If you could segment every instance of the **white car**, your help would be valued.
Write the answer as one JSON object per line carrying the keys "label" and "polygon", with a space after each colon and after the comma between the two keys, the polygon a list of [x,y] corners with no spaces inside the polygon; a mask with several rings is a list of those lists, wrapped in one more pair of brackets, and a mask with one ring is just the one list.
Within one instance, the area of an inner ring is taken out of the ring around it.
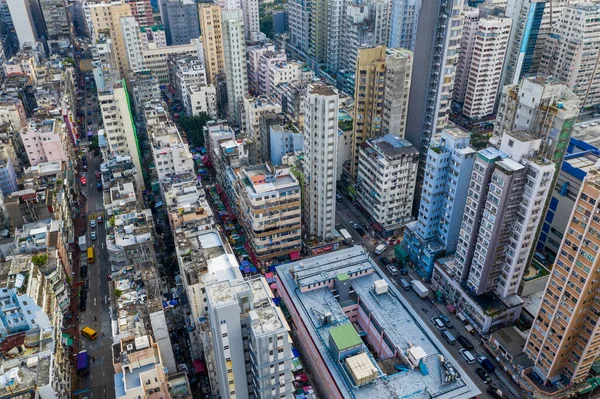
{"label": "white car", "polygon": [[93,220],[90,220],[90,226],[91,228],[95,228],[97,224],[95,219],[91,219]]}
{"label": "white car", "polygon": [[90,234],[91,240],[95,240],[97,239],[97,235],[96,231],[92,231]]}
{"label": "white car", "polygon": [[351,226],[352,227],[355,229],[359,228],[361,226],[357,225],[359,224],[353,221],[350,221],[349,223]]}

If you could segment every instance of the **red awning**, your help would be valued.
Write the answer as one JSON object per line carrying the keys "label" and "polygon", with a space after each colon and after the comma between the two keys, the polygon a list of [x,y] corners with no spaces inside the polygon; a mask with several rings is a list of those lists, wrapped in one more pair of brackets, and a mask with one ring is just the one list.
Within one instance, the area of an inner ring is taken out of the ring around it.
{"label": "red awning", "polygon": [[456,308],[452,304],[448,304],[446,307],[450,313],[454,314],[456,312]]}
{"label": "red awning", "polygon": [[277,285],[276,283],[272,283],[271,285],[270,283],[270,288],[271,290],[275,290],[277,289]]}
{"label": "red awning", "polygon": [[275,275],[271,272],[267,272],[264,277],[267,279],[273,278],[274,276]]}
{"label": "red awning", "polygon": [[193,366],[196,372],[196,373],[201,374],[205,373],[207,370],[206,366],[204,362],[198,359],[197,359],[193,361]]}
{"label": "red awning", "polygon": [[291,260],[294,261],[298,260],[300,259],[300,255],[299,251],[294,251],[289,254]]}

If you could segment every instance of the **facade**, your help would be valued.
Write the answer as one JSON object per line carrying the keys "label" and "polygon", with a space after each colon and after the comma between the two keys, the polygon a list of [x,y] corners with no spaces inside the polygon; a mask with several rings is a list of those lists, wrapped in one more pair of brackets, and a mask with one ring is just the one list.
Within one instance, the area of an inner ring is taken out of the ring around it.
{"label": "facade", "polygon": [[353,126],[351,173],[355,177],[358,172],[358,165],[359,151],[363,142],[380,134],[383,110],[383,103],[381,100],[384,94],[385,83],[386,57],[386,48],[383,46],[371,48],[359,49],[356,64],[356,72],[355,97],[353,115],[354,128]]}
{"label": "facade", "polygon": [[289,153],[294,153],[303,150],[303,137],[301,133],[295,130],[288,130],[277,124],[269,125],[269,138],[268,142],[269,150],[268,152],[269,156],[268,161],[275,165],[281,165],[285,155]]}
{"label": "facade", "polygon": [[162,22],[165,28],[167,45],[182,45],[189,44],[191,39],[196,39],[200,37],[200,28],[198,8],[197,4],[193,1],[189,0],[178,1],[170,0],[161,0],[159,3]]}
{"label": "facade", "polygon": [[298,257],[301,249],[301,224],[302,208],[299,182],[290,171],[288,167],[276,167],[267,162],[266,164],[242,167],[238,174],[236,185],[239,201],[239,219],[244,229],[250,249],[253,253],[253,258],[262,263],[290,257]]}
{"label": "facade", "polygon": [[329,0],[327,4],[327,68],[330,73],[335,73],[340,69],[343,47],[343,35],[348,33],[345,30],[345,20],[346,2],[343,0]]}
{"label": "facade", "polygon": [[387,135],[382,137],[366,140],[360,147],[358,163],[356,188],[358,193],[357,198],[358,202],[368,213],[375,223],[374,228],[379,231],[385,236],[391,236],[394,232],[412,219],[412,210],[415,186],[415,175],[418,162],[418,151],[406,140],[391,135]]}
{"label": "facade", "polygon": [[243,11],[244,23],[244,35],[246,40],[251,42],[255,42],[263,39],[266,37],[260,31],[259,4],[258,0],[240,0],[240,7]]}
{"label": "facade", "polygon": [[144,68],[144,63],[143,50],[139,25],[135,18],[132,16],[130,17],[121,17],[121,23],[122,35],[124,42],[125,51],[128,59],[129,70],[133,73],[141,72]]}
{"label": "facade", "polygon": [[411,88],[407,121],[406,137],[421,153],[417,182],[417,196],[419,195],[424,176],[426,153],[423,149],[429,148],[431,141],[447,124],[460,46],[460,39],[462,35],[462,9],[463,1],[457,0],[446,1],[438,0],[423,2],[420,9],[415,47]]}
{"label": "facade", "polygon": [[[99,91],[98,94],[102,118],[106,125],[105,132],[105,136],[108,143],[108,151],[113,156],[130,156],[135,166],[136,172],[135,177],[137,186],[140,190],[144,190],[143,170],[141,166],[140,154],[135,124],[133,122],[127,90],[124,82],[116,84],[113,88]],[[112,121],[112,125],[107,124],[108,121]]]}
{"label": "facade", "polygon": [[566,156],[563,162],[553,189],[548,209],[545,216],[544,224],[537,243],[537,251],[549,253],[554,257],[558,255],[561,242],[567,230],[571,213],[575,206],[576,199],[586,175],[600,159],[600,150],[593,146],[575,138],[571,138]]}
{"label": "facade", "polygon": [[207,73],[207,79],[209,84],[216,84],[216,76],[225,72],[223,37],[221,21],[221,9],[218,5],[202,3],[198,6],[201,32],[201,39],[204,51],[204,56],[205,66]]}
{"label": "facade", "polygon": [[405,137],[405,132],[409,97],[411,84],[413,63],[414,56],[412,52],[406,49],[399,48],[386,50],[386,64],[385,81],[381,127],[381,134],[391,134],[403,138]]}
{"label": "facade", "polygon": [[92,25],[92,41],[95,42],[100,39],[103,32],[107,32],[110,42],[110,51],[113,55],[116,66],[121,76],[126,76],[129,70],[129,66],[127,54],[121,26],[121,18],[126,17],[133,16],[130,5],[121,1],[107,3],[101,3],[89,4],[89,8]]}
{"label": "facade", "polygon": [[292,383],[292,355],[291,340],[288,334],[289,327],[280,309],[272,304],[272,294],[265,279],[261,277],[247,280],[234,280],[215,282],[206,286],[207,312],[210,323],[210,335],[204,344],[210,364],[214,364],[214,374],[209,372],[213,388],[217,391],[218,396],[224,399],[245,398],[276,399],[274,398],[294,399],[294,387]]}
{"label": "facade", "polygon": [[[596,166],[588,172],[577,195],[552,273],[546,286],[538,313],[525,346],[525,354],[534,361],[533,374],[550,387],[561,381],[565,384],[557,387],[570,386],[588,378],[591,368],[598,357],[597,330],[599,311],[595,300],[599,281],[595,278],[598,268],[597,258],[600,245],[598,234],[600,227],[597,215],[597,208],[600,197],[599,172]],[[544,386],[540,385],[538,389],[545,392]]]}
{"label": "facade", "polygon": [[35,31],[32,13],[26,0],[7,0],[6,3],[8,7],[13,25],[19,42],[19,47],[21,49],[36,42],[37,39]]}
{"label": "facade", "polygon": [[71,33],[71,22],[68,15],[66,2],[62,0],[40,0],[39,4],[43,17],[45,25],[46,39],[48,40],[51,50],[55,45],[59,47],[67,47],[70,45]]}
{"label": "facade", "polygon": [[[304,366],[313,377],[311,381],[318,397],[331,399],[354,398],[359,399],[417,397],[425,391],[438,398],[468,399],[480,392],[454,357],[438,339],[418,312],[412,308],[362,246],[350,248],[277,266],[278,290],[290,314],[294,331],[294,346],[301,352]],[[400,372],[393,367],[385,368],[374,358],[391,360],[404,366]],[[456,372],[453,379],[450,372]]]}
{"label": "facade", "polygon": [[212,85],[193,85],[188,87],[186,92],[184,94],[184,109],[187,115],[194,117],[204,113],[208,114],[213,119],[217,118],[216,88]]}
{"label": "facade", "polygon": [[64,125],[57,120],[53,119],[38,121],[40,122],[31,121],[29,127],[22,130],[20,134],[30,165],[35,166],[41,163],[58,161],[63,162],[67,161],[67,156],[63,146],[64,130]]}
{"label": "facade", "polygon": [[249,90],[252,95],[259,95],[259,78],[260,60],[262,56],[268,52],[275,52],[275,47],[273,43],[269,42],[246,46],[247,69]]}
{"label": "facade", "polygon": [[600,17],[600,5],[584,3],[570,6],[564,8],[557,22],[553,24],[550,34],[546,41],[545,48],[540,64],[540,73],[554,77],[557,81],[566,85],[578,96],[582,107],[587,107],[600,104],[600,73],[597,69],[600,55],[600,26],[597,22]]}
{"label": "facade", "polygon": [[435,260],[443,256],[449,255],[455,252],[458,240],[466,199],[465,193],[468,188],[476,152],[470,145],[470,133],[458,127],[448,127],[443,130],[439,141],[434,141],[428,151],[425,179],[423,185],[422,199],[419,205],[418,219],[405,227],[403,245],[407,249],[415,270],[419,276],[427,280],[431,279]]}
{"label": "facade", "polygon": [[325,63],[327,58],[327,35],[328,31],[327,26],[327,20],[328,16],[327,11],[327,0],[305,0],[307,4],[307,9],[308,13],[307,18],[308,23],[307,52],[309,60],[316,65]]}
{"label": "facade", "polygon": [[309,0],[296,0],[294,1],[286,2],[286,9],[288,17],[288,40],[287,44],[290,48],[290,49],[297,57],[305,59],[308,53],[309,37]]}
{"label": "facade", "polygon": [[155,25],[152,11],[151,0],[128,0],[127,4],[128,4],[131,9],[131,13],[136,19],[140,27],[146,28]]}
{"label": "facade", "polygon": [[1,148],[2,152],[0,160],[0,190],[5,197],[9,195],[13,192],[17,190],[17,177],[13,166],[12,161],[5,148]]}
{"label": "facade", "polygon": [[317,82],[308,86],[306,97],[303,104],[304,120],[305,181],[304,210],[304,226],[309,235],[321,241],[326,241],[334,238],[336,209],[337,148],[339,95],[332,87]]}
{"label": "facade", "polygon": [[222,11],[223,48],[225,72],[227,84],[227,89],[228,107],[227,112],[229,121],[236,126],[240,124],[240,104],[248,92],[248,80],[246,68],[245,46],[244,33],[244,17],[241,9]]}
{"label": "facade", "polygon": [[396,21],[390,24],[390,34],[388,48],[403,48],[414,52],[417,32],[419,13],[422,0],[393,0],[391,7],[391,21]]}
{"label": "facade", "polygon": [[[262,139],[260,130],[261,118],[268,113],[272,113],[281,114],[281,106],[275,103],[265,96],[256,97],[246,96],[243,102],[243,118],[242,125],[247,136],[249,138],[255,142],[259,149],[262,145]],[[265,162],[268,160],[262,158],[262,154],[258,154],[259,163]]]}
{"label": "facade", "polygon": [[264,95],[271,96],[274,89],[269,78],[270,76],[270,71],[271,67],[277,65],[277,64],[286,62],[287,58],[285,52],[282,51],[278,52],[274,52],[268,51],[260,55],[258,62],[258,69],[257,73],[258,83],[258,93]]}
{"label": "facade", "polygon": [[161,47],[152,46],[148,48],[144,48],[142,53],[144,60],[144,68],[151,71],[157,78],[160,84],[169,84],[169,65],[168,60],[172,57],[192,57],[197,59],[199,55],[199,41],[196,40],[191,43],[186,45]]}
{"label": "facade", "polygon": [[508,18],[490,16],[482,19],[479,9],[469,9],[464,11],[465,20],[453,96],[454,101],[462,104],[462,115],[472,119],[482,118],[493,113],[510,33],[512,20]]}

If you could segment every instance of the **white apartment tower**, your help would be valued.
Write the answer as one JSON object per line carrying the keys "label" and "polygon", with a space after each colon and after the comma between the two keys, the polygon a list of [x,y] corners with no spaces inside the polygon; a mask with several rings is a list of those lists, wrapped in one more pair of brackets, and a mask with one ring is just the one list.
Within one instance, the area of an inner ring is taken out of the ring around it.
{"label": "white apartment tower", "polygon": [[463,33],[454,89],[453,96],[454,101],[463,104],[462,114],[473,119],[481,118],[493,113],[510,32],[512,20],[508,18],[492,16],[481,18],[479,9],[469,8],[464,11],[464,18]]}
{"label": "white apartment tower", "polygon": [[386,54],[385,84],[384,91],[381,130],[382,134],[390,134],[404,138],[405,132],[409,98],[411,83],[414,57],[412,52],[405,49],[399,48],[397,49],[387,49]]}
{"label": "white apartment tower", "polygon": [[244,32],[246,40],[254,42],[261,39],[260,24],[259,13],[258,0],[241,0],[241,9],[243,10],[244,22]]}
{"label": "white apartment tower", "polygon": [[540,64],[540,72],[553,77],[568,87],[578,96],[582,107],[594,106],[600,103],[600,22],[600,4],[584,3],[564,8],[558,20],[553,26],[550,34],[546,41],[545,49]]}
{"label": "white apartment tower", "polygon": [[6,0],[6,1],[17,37],[19,42],[19,46],[21,49],[25,46],[35,43],[36,37],[33,18],[31,10],[28,4],[29,2],[25,0]]}
{"label": "white apartment tower", "polygon": [[222,10],[222,29],[224,56],[228,104],[228,120],[234,125],[238,126],[240,123],[240,103],[248,92],[248,86],[246,66],[244,30],[244,17],[241,9]]}
{"label": "white apartment tower", "polygon": [[303,105],[304,118],[304,139],[306,187],[305,192],[305,224],[308,234],[324,241],[334,238],[335,223],[337,162],[338,140],[338,108],[339,96],[334,88],[320,83],[315,83],[308,86]]}
{"label": "white apartment tower", "polygon": [[132,72],[138,72],[144,69],[144,60],[140,35],[139,25],[134,17],[121,17],[121,26],[125,48],[125,50],[129,63],[129,67]]}
{"label": "white apartment tower", "polygon": [[391,5],[391,17],[390,21],[394,21],[390,25],[390,30],[388,48],[405,48],[414,51],[417,32],[417,26],[422,0],[392,0]]}
{"label": "white apartment tower", "polygon": [[345,33],[345,20],[346,0],[329,0],[327,3],[327,65],[329,71],[336,72],[340,67],[340,63],[342,56],[342,48],[343,36]]}

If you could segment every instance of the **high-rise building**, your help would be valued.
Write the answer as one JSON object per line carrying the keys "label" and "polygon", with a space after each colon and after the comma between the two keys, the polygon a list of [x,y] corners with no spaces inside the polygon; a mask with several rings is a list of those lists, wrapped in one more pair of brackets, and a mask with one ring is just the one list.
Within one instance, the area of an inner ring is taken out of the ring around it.
{"label": "high-rise building", "polygon": [[307,57],[309,42],[309,19],[308,0],[296,0],[292,1],[286,2],[286,8],[288,16],[288,40],[287,44],[293,56],[302,59],[306,59]]}
{"label": "high-rise building", "polygon": [[587,3],[564,7],[558,20],[553,25],[549,36],[546,41],[545,49],[540,64],[540,73],[551,76],[571,89],[579,98],[581,107],[588,107],[600,104],[600,72],[599,68],[600,48],[600,5]]}
{"label": "high-rise building", "polygon": [[48,119],[40,121],[31,121],[29,127],[20,131],[20,136],[24,146],[30,165],[35,166],[41,163],[50,162],[67,162],[67,156],[63,144],[63,134],[65,125],[54,119]]}
{"label": "high-rise building", "polygon": [[98,94],[102,117],[103,121],[113,121],[112,125],[106,127],[105,132],[105,136],[107,140],[110,154],[114,156],[130,156],[136,169],[135,179],[138,190],[143,191],[145,186],[143,176],[143,170],[141,166],[140,153],[136,129],[131,112],[127,89],[124,81],[114,83],[112,88],[100,90]]}
{"label": "high-rise building", "polygon": [[129,71],[129,66],[127,54],[121,26],[121,18],[126,17],[133,16],[130,6],[122,1],[115,1],[110,3],[105,3],[89,4],[90,15],[93,29],[92,36],[92,42],[97,42],[100,38],[102,34],[106,33],[109,38],[110,42],[111,51],[117,64],[116,66],[121,76],[125,77]]}
{"label": "high-rise building", "polygon": [[541,149],[543,156],[555,163],[559,169],[565,154],[573,128],[575,122],[579,113],[579,102],[577,96],[568,88],[550,78],[534,77],[525,78],[517,85],[505,86],[502,90],[493,133],[490,143],[498,148],[505,133],[514,130],[526,130],[536,138],[542,139],[543,145]]}
{"label": "high-rise building", "polygon": [[413,53],[407,49],[398,48],[396,49],[388,49],[386,53],[386,61],[385,84],[383,102],[383,109],[381,127],[382,134],[390,134],[404,138],[409,101],[409,96],[411,84],[413,64]]}
{"label": "high-rise building", "polygon": [[46,39],[48,40],[51,53],[61,47],[67,47],[70,45],[71,33],[71,24],[67,10],[67,6],[64,0],[39,0],[39,4],[41,9],[44,20],[46,33]]}
{"label": "high-rise building", "polygon": [[336,209],[336,191],[338,132],[338,107],[339,97],[337,92],[333,87],[318,83],[313,83],[308,86],[303,105],[304,118],[304,145],[305,157],[304,170],[306,177],[306,185],[304,199],[304,220],[308,234],[322,241],[326,241],[334,238]]}
{"label": "high-rise building", "polygon": [[262,39],[266,38],[266,36],[260,32],[259,4],[258,0],[241,0],[241,9],[243,10],[244,24],[244,31],[245,39],[252,42],[258,41]]}
{"label": "high-rise building", "polygon": [[391,16],[390,31],[388,48],[405,48],[414,51],[417,32],[418,18],[422,0],[392,0],[391,7]]}
{"label": "high-rise building", "polygon": [[161,84],[167,84],[169,81],[169,59],[180,57],[191,57],[199,60],[199,52],[201,48],[199,39],[194,39],[191,43],[186,45],[159,47],[154,46],[143,49],[144,65],[145,69],[152,71],[158,79]]}
{"label": "high-rise building", "polygon": [[306,0],[308,9],[308,49],[307,47],[308,56],[313,63],[320,64],[326,62],[327,56],[327,22],[327,0]]}
{"label": "high-rise building", "polygon": [[127,0],[126,2],[129,6],[131,10],[132,15],[134,16],[140,27],[146,28],[155,25],[153,16],[151,3],[150,0]]}
{"label": "high-rise building", "polygon": [[439,141],[435,140],[428,150],[426,171],[422,194],[417,221],[408,224],[405,229],[403,245],[407,249],[415,270],[419,276],[427,280],[431,279],[435,260],[443,256],[453,254],[456,250],[466,199],[465,193],[467,192],[476,152],[470,145],[470,133],[458,127],[448,127],[443,130]]}
{"label": "high-rise building", "polygon": [[386,135],[382,137],[369,139],[360,145],[356,182],[357,198],[358,203],[367,211],[374,223],[374,228],[384,236],[389,237],[395,234],[397,230],[413,219],[411,215],[414,196],[416,171],[418,163],[418,151],[405,139],[391,135]]}
{"label": "high-rise building", "polygon": [[[271,113],[280,114],[282,110],[281,105],[273,102],[269,97],[263,96],[257,97],[245,96],[243,102],[243,113],[241,123],[247,137],[254,141],[259,149],[262,147],[262,138],[260,132],[261,118],[265,115]],[[258,151],[257,158],[259,163],[267,162],[267,159],[262,159],[262,151]]]}
{"label": "high-rise building", "polygon": [[242,9],[235,9],[221,11],[222,19],[223,45],[224,62],[227,85],[228,109],[228,120],[234,125],[238,126],[240,123],[240,103],[248,93],[248,80],[246,68],[245,43],[244,34],[244,19]]}
{"label": "high-rise building", "polygon": [[19,47],[22,48],[27,45],[33,44],[37,39],[34,27],[34,22],[31,10],[28,6],[28,0],[7,0],[6,1],[11,18],[19,43]]}
{"label": "high-rise building", "polygon": [[218,396],[224,399],[245,398],[254,397],[258,399],[294,398],[294,391],[292,369],[292,347],[288,332],[289,328],[280,308],[273,305],[271,291],[264,277],[245,280],[227,280],[206,284],[206,298],[207,314],[210,321],[210,335],[206,334],[204,344],[213,390],[218,392]]}
{"label": "high-rise building", "polygon": [[207,79],[209,84],[216,84],[216,76],[225,72],[221,18],[221,8],[217,5],[204,3],[199,5],[199,16],[201,31],[201,37],[204,53],[205,66],[207,73]]}
{"label": "high-rise building", "polygon": [[462,104],[462,114],[469,118],[476,119],[484,117],[493,113],[507,47],[512,20],[508,18],[492,16],[484,18],[480,15],[480,9],[469,8],[464,11],[464,22],[460,53],[453,95],[453,100]]}
{"label": "high-rise building", "polygon": [[358,167],[359,150],[363,142],[370,138],[378,136],[381,132],[381,126],[383,110],[383,99],[385,84],[386,56],[386,47],[380,45],[379,47],[359,49],[355,72],[356,79],[355,84],[355,97],[353,115],[353,120],[354,124],[352,142],[352,158],[350,171],[353,177],[357,175]]}
{"label": "high-rise building", "polygon": [[[597,302],[597,294],[600,287],[600,281],[597,277],[599,264],[597,260],[600,255],[600,220],[598,216],[600,200],[600,170],[597,166],[589,171],[578,194],[553,268],[551,273],[535,320],[525,346],[525,354],[534,361],[533,374],[554,390],[554,384],[560,381],[566,386],[571,386],[587,378],[593,365],[598,358],[600,347],[597,343],[600,337],[598,331],[600,308]],[[539,384],[538,389],[544,391],[543,387]]]}
{"label": "high-rise building", "polygon": [[421,156],[417,179],[417,199],[420,192],[420,186],[423,182],[427,152],[423,150],[429,148],[431,141],[435,136],[448,122],[451,101],[462,33],[462,14],[463,0],[431,0],[423,3],[420,9],[414,56],[413,71],[408,111],[407,126],[405,137],[420,151]]}
{"label": "high-rise building", "polygon": [[121,17],[121,27],[125,50],[128,60],[129,70],[134,73],[142,71],[144,68],[144,64],[143,49],[141,41],[139,24],[133,16],[129,17]]}
{"label": "high-rise building", "polygon": [[542,55],[545,48],[545,43],[553,25],[559,18],[563,8],[570,3],[570,0],[508,0],[505,10],[505,16],[512,19],[512,26],[508,45],[505,65],[503,68],[500,86],[518,84],[525,76],[535,76],[538,72]]}
{"label": "high-rise building", "polygon": [[[267,262],[290,257],[298,257],[302,247],[301,234],[301,219],[302,213],[300,184],[287,166],[274,167],[270,163],[242,167],[238,174],[236,189],[239,200],[239,220],[245,231],[252,259],[259,262]],[[256,209],[268,209],[271,211],[258,213]]]}
{"label": "high-rise building", "polygon": [[343,45],[343,35],[348,34],[345,30],[345,19],[346,1],[342,0],[329,0],[327,3],[327,67],[330,72],[335,74],[340,68],[340,62],[342,57]]}
{"label": "high-rise building", "polygon": [[[252,95],[266,94],[264,93],[260,93],[259,84],[259,80],[260,60],[262,56],[268,52],[275,53],[275,48],[274,43],[268,42],[258,44],[246,47],[247,68],[249,92]],[[283,53],[284,57],[285,53]]]}
{"label": "high-rise building", "polygon": [[166,33],[167,45],[178,45],[189,44],[191,39],[196,39],[200,37],[200,28],[198,8],[197,3],[191,0],[161,0],[159,4],[160,8],[161,17]]}

